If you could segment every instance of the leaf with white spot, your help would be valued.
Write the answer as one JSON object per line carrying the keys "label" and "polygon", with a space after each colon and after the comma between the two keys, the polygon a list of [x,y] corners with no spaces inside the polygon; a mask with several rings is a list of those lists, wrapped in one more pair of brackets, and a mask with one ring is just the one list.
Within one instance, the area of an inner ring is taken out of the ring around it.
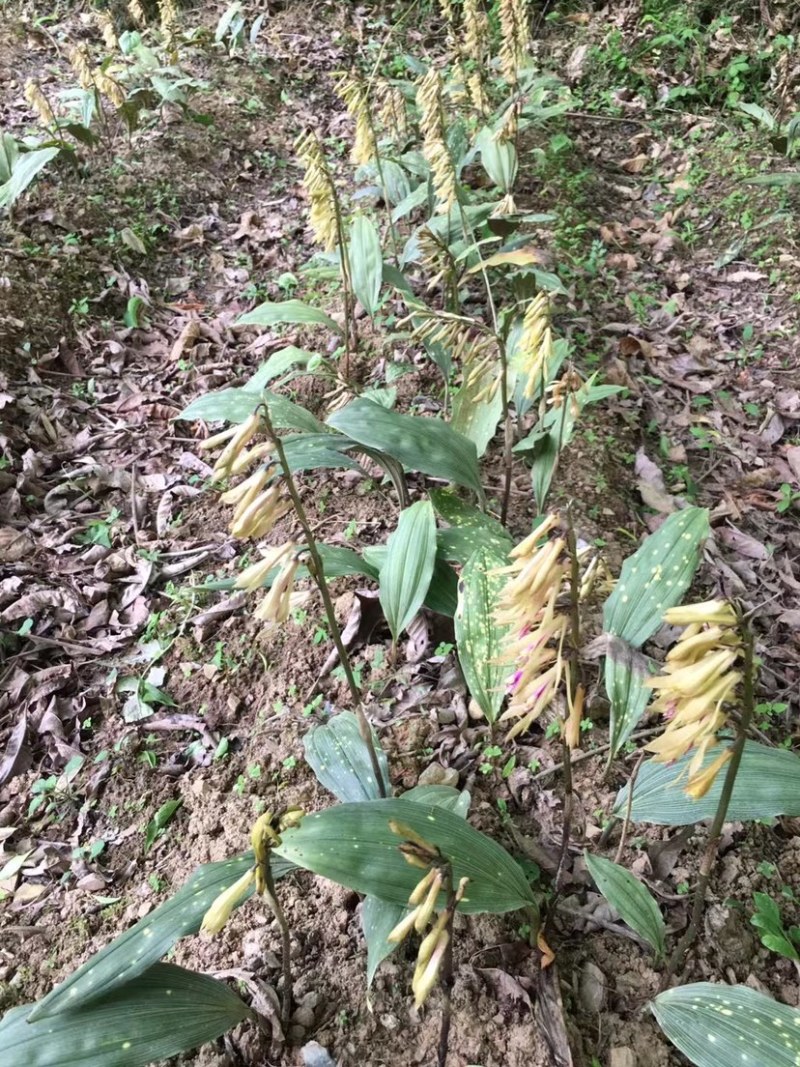
{"label": "leaf with white spot", "polygon": [[663,917],[655,900],[645,885],[625,868],[603,857],[584,852],[586,867],[601,893],[618,913],[625,923],[651,945],[659,959],[663,959],[666,949],[665,939],[666,929]]}
{"label": "leaf with white spot", "polygon": [[620,638],[610,637],[605,662],[605,686],[610,706],[610,747],[608,761],[610,762],[633,732],[645,711],[652,691],[646,680],[656,673],[656,669],[646,657]]}
{"label": "leaf with white spot", "polygon": [[[781,816],[800,817],[800,757],[788,751],[747,740],[736,777],[727,814],[728,822],[744,822]],[[631,812],[632,821],[671,826],[683,826],[712,819],[717,810],[726,774],[718,774],[706,796],[694,799],[685,794],[685,772],[694,752],[674,762],[662,763],[649,760],[643,764],[636,779]],[[627,810],[628,788],[627,784],[616,797],[614,814],[622,818]],[[707,765],[719,755],[718,749],[706,753],[703,766]]]}
{"label": "leaf with white spot", "polygon": [[504,697],[504,682],[510,669],[501,662],[503,646],[507,633],[507,628],[497,626],[494,620],[494,612],[506,578],[496,572],[508,562],[507,554],[501,554],[487,547],[481,547],[471,555],[464,567],[459,582],[459,601],[454,620],[456,641],[459,660],[470,694],[490,723],[496,722]]}
{"label": "leaf with white spot", "polygon": [[728,986],[723,984],[695,983],[670,989],[658,995],[651,1006],[659,1025],[670,1041],[697,1067],[796,1067],[800,1060],[800,1012],[746,986]]}
{"label": "leaf with white spot", "polygon": [[693,578],[699,562],[701,544],[709,534],[708,510],[690,507],[670,515],[658,530],[646,538],[638,550],[624,562],[619,580],[604,606],[603,616],[604,628],[607,633],[622,638],[635,648],[639,648],[660,627],[665,610],[680,603]]}
{"label": "leaf with white spot", "polygon": [[[93,956],[35,1006],[30,1015],[31,1020],[46,1018],[82,1005],[129,982],[166,954],[180,938],[198,931],[205,913],[217,896],[240,878],[253,864],[253,854],[249,852],[241,856],[200,866],[178,892]],[[280,879],[293,869],[293,864],[274,856],[271,863],[274,879]]]}
{"label": "leaf with white spot", "polygon": [[340,805],[305,817],[299,825],[284,832],[276,853],[295,864],[361,893],[374,895],[391,903],[404,905],[422,874],[406,862],[399,848],[403,838],[390,830],[390,820],[404,824],[440,850],[452,862],[455,881],[466,876],[469,880],[460,911],[501,913],[535,905],[533,892],[518,864],[498,843],[476,830],[456,814],[431,805],[403,799],[385,799],[360,803]]}
{"label": "leaf with white spot", "polygon": [[[356,715],[351,712],[343,712],[308,733],[304,739],[305,757],[321,784],[342,802],[355,802],[379,799],[382,795],[374,776],[369,752],[361,736]],[[376,734],[372,731],[373,740],[384,784],[388,790],[390,781],[388,763]]]}
{"label": "leaf with white spot", "polygon": [[28,1005],[11,1009],[0,1022],[0,1041],[4,1063],[32,1067],[143,1067],[215,1039],[253,1014],[247,1005],[224,983],[170,964],[156,964],[129,982],[98,999],[52,1018],[31,1022],[32,1014]]}

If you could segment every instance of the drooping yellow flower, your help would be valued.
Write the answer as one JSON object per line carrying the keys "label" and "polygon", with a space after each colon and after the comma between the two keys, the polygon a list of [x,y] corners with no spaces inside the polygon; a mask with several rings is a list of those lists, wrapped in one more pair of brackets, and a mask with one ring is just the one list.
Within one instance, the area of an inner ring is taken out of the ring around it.
{"label": "drooping yellow flower", "polygon": [[250,869],[229,888],[218,895],[204,915],[201,926],[201,932],[211,935],[218,934],[227,922],[235,908],[245,899],[255,881],[255,869]]}
{"label": "drooping yellow flower", "polygon": [[279,624],[285,622],[289,617],[291,610],[291,592],[296,573],[301,561],[299,554],[293,552],[285,560],[281,569],[269,590],[254,614],[258,620]]}
{"label": "drooping yellow flower", "polygon": [[79,83],[84,90],[89,90],[94,86],[88,49],[85,44],[72,49],[69,55],[69,60],[72,67],[78,77]]}
{"label": "drooping yellow flower", "polygon": [[355,134],[353,147],[350,160],[357,165],[371,163],[377,155],[377,146],[370,111],[369,91],[363,80],[355,76],[344,74],[336,85],[336,91],[344,103],[348,112],[355,122]]}
{"label": "drooping yellow flower", "polygon": [[281,545],[268,549],[262,559],[246,568],[238,576],[235,582],[234,588],[251,591],[261,588],[266,578],[273,569],[284,561],[285,557],[294,547],[293,542],[287,542]]}
{"label": "drooping yellow flower", "polygon": [[488,18],[480,0],[463,0],[463,27],[464,31],[463,48],[465,56],[475,64],[479,80],[485,62],[487,45],[490,39],[489,25]]}
{"label": "drooping yellow flower", "polygon": [[724,750],[703,770],[703,764],[708,753],[718,746],[717,734],[727,721],[726,706],[735,700],[737,688],[742,679],[741,673],[734,668],[741,652],[735,609],[725,601],[671,608],[664,619],[688,620],[684,632],[668,654],[660,675],[647,681],[657,694],[650,710],[663,714],[668,720],[663,733],[645,746],[657,762],[672,762],[692,751],[685,790],[689,796],[700,797],[709,790],[717,774],[730,757],[730,750]]}
{"label": "drooping yellow flower", "polygon": [[433,183],[438,202],[438,211],[449,211],[457,202],[457,185],[455,169],[446,140],[446,127],[442,96],[443,89],[441,75],[432,66],[417,87],[417,104],[420,111],[420,127],[423,137],[423,154],[431,170]]}
{"label": "drooping yellow flower", "polygon": [[30,79],[25,83],[24,95],[26,100],[44,126],[52,127],[57,125],[57,120],[54,112],[50,104],[37,81]]}
{"label": "drooping yellow flower", "polygon": [[97,90],[110,101],[113,106],[118,109],[124,106],[126,100],[126,96],[124,90],[119,82],[100,67],[97,67],[92,73],[92,77]]}
{"label": "drooping yellow flower", "polygon": [[137,26],[142,27],[146,24],[147,20],[146,14],[140,0],[130,0],[127,6],[130,14],[133,20]]}
{"label": "drooping yellow flower", "polygon": [[405,97],[399,88],[385,81],[379,81],[376,87],[377,114],[387,132],[396,143],[400,144],[408,138],[409,126]]}
{"label": "drooping yellow flower", "polygon": [[553,355],[550,300],[547,294],[541,292],[531,302],[526,310],[523,322],[522,332],[518,346],[518,363],[520,372],[526,376],[524,394],[526,398],[532,398],[541,390],[547,375],[547,369]]}
{"label": "drooping yellow flower", "polygon": [[567,628],[567,619],[557,606],[567,575],[567,566],[563,558],[566,547],[564,538],[546,539],[548,534],[559,525],[558,515],[552,514],[511,552],[512,563],[498,572],[509,575],[494,614],[495,623],[508,631],[501,661],[515,669],[508,682],[509,704],[499,721],[517,720],[507,735],[509,740],[528,729],[551,702],[559,688],[564,671],[562,648]]}
{"label": "drooping yellow flower", "polygon": [[332,250],[337,243],[336,192],[322,146],[314,132],[311,131],[299,138],[295,145],[297,155],[305,170],[303,184],[310,201],[309,223],[316,238],[326,251]]}
{"label": "drooping yellow flower", "polygon": [[529,45],[530,31],[527,8],[527,0],[500,0],[498,11],[501,29],[501,43],[499,57],[501,72],[506,81],[512,86],[516,84],[520,67],[524,64]]}
{"label": "drooping yellow flower", "polygon": [[118,47],[118,41],[113,19],[111,15],[108,11],[95,12],[95,19],[100,29],[105,47],[110,51],[116,51]]}

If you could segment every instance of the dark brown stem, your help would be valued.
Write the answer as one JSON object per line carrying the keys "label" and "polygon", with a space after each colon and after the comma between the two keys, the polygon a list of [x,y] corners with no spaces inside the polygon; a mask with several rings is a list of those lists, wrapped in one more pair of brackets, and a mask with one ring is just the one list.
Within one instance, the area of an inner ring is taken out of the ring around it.
{"label": "dark brown stem", "polygon": [[456,904],[456,893],[453,883],[451,866],[447,864],[446,878],[448,922],[446,927],[448,934],[448,940],[441,966],[441,984],[443,997],[437,1060],[437,1067],[445,1067],[447,1058],[452,1015],[452,988],[454,979],[453,956],[453,927]]}
{"label": "dark brown stem", "polygon": [[274,881],[268,857],[263,866],[263,873],[265,884],[265,896],[270,907],[275,915],[281,934],[281,956],[283,983],[281,1006],[281,1022],[284,1033],[284,1038],[288,1040],[289,1026],[291,1017],[292,999],[291,946],[291,936],[289,926],[275,891]]}
{"label": "dark brown stem", "polygon": [[368,751],[373,774],[381,797],[387,797],[387,785],[382,774],[371,728],[364,711],[361,691],[356,681],[349,655],[343,641],[325,576],[323,562],[318,550],[315,538],[289,466],[280,437],[276,434],[271,421],[267,405],[262,405],[261,410],[267,434],[274,446],[281,465],[286,486],[292,501],[296,516],[303,530],[307,550],[310,557],[309,570],[320,592],[330,632],[339,657],[352,698],[361,736]]}
{"label": "dark brown stem", "polygon": [[685,956],[696,938],[704,907],[706,893],[717,854],[720,839],[734,787],[755,705],[754,694],[754,635],[748,622],[742,622],[743,648],[743,696],[741,717],[738,723],[731,757],[701,863],[690,920],[686,931],[672,954],[661,984],[661,989],[665,989],[672,976],[682,969]]}

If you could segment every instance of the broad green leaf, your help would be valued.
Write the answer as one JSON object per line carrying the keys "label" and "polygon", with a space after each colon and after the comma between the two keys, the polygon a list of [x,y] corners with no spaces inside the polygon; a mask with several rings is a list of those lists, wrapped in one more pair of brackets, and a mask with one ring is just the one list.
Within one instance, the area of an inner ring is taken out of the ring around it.
{"label": "broad green leaf", "polygon": [[[366,896],[361,906],[361,924],[367,946],[367,988],[369,989],[378,967],[399,945],[386,941],[387,937],[405,914],[407,906],[387,902],[373,896]],[[471,796],[466,790],[460,793],[449,786],[416,786],[402,795],[403,799],[422,804],[433,804],[455,813],[466,820]]]}
{"label": "broad green leaf", "polygon": [[316,324],[323,325],[342,336],[342,329],[326,312],[294,299],[276,303],[267,301],[241,316],[234,325],[239,326],[249,325],[268,326],[283,324]]}
{"label": "broad green leaf", "polygon": [[778,123],[775,117],[771,113],[761,106],[752,102],[739,101],[737,104],[738,109],[756,120],[762,127],[771,132],[778,130]]}
{"label": "broad green leaf", "polygon": [[326,433],[327,429],[324,424],[305,408],[280,394],[265,389],[259,398],[268,405],[271,420],[275,429],[291,429],[312,434]]}
{"label": "broad green leaf", "polygon": [[16,139],[10,134],[6,132],[0,132],[0,184],[5,184],[10,178],[19,156],[19,152]]}
{"label": "broad green leaf", "polygon": [[708,511],[702,508],[690,507],[670,515],[656,532],[647,537],[638,550],[623,563],[620,578],[604,606],[603,615],[604,628],[607,633],[621,637],[635,648],[639,647],[660,627],[665,610],[680,603],[694,576],[700,557],[700,546],[709,533]]}
{"label": "broad green leaf", "polygon": [[[104,995],[135,978],[166,954],[181,937],[198,932],[204,915],[216,897],[241,877],[253,865],[253,854],[249,852],[230,859],[200,866],[178,892],[94,955],[36,1005],[30,1015],[32,1021],[75,1009],[99,995]],[[271,863],[274,879],[280,879],[294,868],[284,860],[274,856]]]}
{"label": "broad green leaf", "polygon": [[793,171],[789,172],[778,172],[770,174],[765,174],[756,176],[748,180],[746,184],[760,185],[778,187],[788,187],[800,184],[800,171]]}
{"label": "broad green leaf", "polygon": [[274,352],[245,383],[245,388],[252,391],[260,391],[272,381],[282,376],[291,368],[295,366],[306,366],[309,361],[316,358],[316,354],[291,345]]}
{"label": "broad green leaf", "polygon": [[[728,821],[750,821],[781,816],[800,817],[800,757],[788,751],[747,741],[737,774],[727,815]],[[632,821],[672,826],[681,826],[712,819],[717,809],[725,777],[724,769],[717,777],[706,795],[695,800],[685,794],[685,771],[694,753],[668,764],[650,760],[643,764],[636,779],[631,813]],[[627,810],[628,788],[627,784],[619,793],[615,801],[614,814],[622,817]],[[719,754],[717,749],[707,753],[703,766],[707,765]]]}
{"label": "broad green leaf", "polygon": [[796,1067],[800,1059],[800,1012],[746,986],[730,986],[723,984],[695,983],[670,989],[658,995],[652,1003],[652,1010],[659,1025],[670,1041],[697,1067]]}
{"label": "broad green leaf", "polygon": [[383,278],[383,262],[380,238],[377,228],[372,220],[366,216],[359,214],[353,220],[350,231],[349,254],[353,291],[368,314],[373,317],[380,304],[380,294]]}
{"label": "broad green leaf", "polygon": [[478,527],[468,526],[456,526],[438,530],[437,535],[440,557],[458,563],[465,564],[472,554],[479,548],[483,547],[501,553],[507,553],[512,546],[510,540],[506,537],[502,537],[489,528],[482,530]]}
{"label": "broad green leaf", "polygon": [[[325,724],[316,727],[304,737],[305,757],[320,783],[342,802],[356,802],[381,798],[381,793],[373,772],[369,753],[361,736],[356,715],[346,711],[335,716]],[[390,779],[387,758],[373,729],[372,735],[385,788],[390,790]]]}
{"label": "broad green leaf", "polygon": [[656,669],[648,659],[620,638],[610,637],[605,662],[605,685],[610,707],[610,735],[611,745],[608,758],[610,762],[635,729],[646,709],[652,689],[647,685],[647,679],[656,673]]}
{"label": "broad green leaf", "polygon": [[224,983],[170,964],[155,964],[131,981],[86,1005],[34,1023],[28,1006],[18,1007],[7,1013],[0,1024],[0,1045],[5,1063],[30,1067],[142,1067],[213,1040],[252,1014],[246,1004]]}
{"label": "broad green leaf", "polygon": [[505,194],[512,190],[516,178],[518,167],[518,158],[516,149],[513,143],[509,141],[496,140],[492,130],[485,126],[479,134],[475,145],[479,149],[482,164],[491,181]]}
{"label": "broad green leaf", "polygon": [[20,153],[13,158],[11,175],[0,187],[0,206],[12,206],[15,202],[25,191],[37,175],[60,151],[59,147],[48,147]]}
{"label": "broad green leaf", "polygon": [[358,469],[358,464],[345,454],[345,450],[354,447],[352,443],[340,435],[325,433],[314,434],[308,433],[300,433],[281,438],[287,462],[292,472],[323,468],[336,469],[340,468],[351,469]]}
{"label": "broad green leaf", "polygon": [[419,870],[406,862],[399,849],[402,838],[390,830],[389,820],[404,824],[435,846],[452,862],[456,883],[462,876],[470,879],[460,910],[469,913],[484,912],[501,913],[535,905],[533,893],[521,868],[499,844],[477,831],[457,815],[437,807],[402,799],[386,799],[338,806],[306,816],[299,826],[285,831],[277,853],[287,860],[361,893],[374,895],[391,903],[405,905],[420,876]]}
{"label": "broad green leaf", "polygon": [[403,202],[410,193],[411,189],[408,177],[403,168],[396,162],[392,160],[382,159],[380,166],[380,173],[377,178],[385,184],[386,192],[390,205],[394,207]]}
{"label": "broad green leaf", "polygon": [[495,625],[493,614],[505,582],[505,577],[494,572],[508,563],[507,555],[482,546],[472,554],[464,566],[459,582],[458,605],[454,620],[459,661],[470,693],[490,724],[496,721],[505,695],[504,682],[509,673],[509,667],[500,662],[507,629]]}
{"label": "broad green leaf", "polygon": [[456,432],[446,422],[433,418],[398,414],[368,400],[357,399],[327,419],[328,424],[359,443],[382,451],[395,458],[408,468],[473,489],[479,497],[483,496],[478,469],[477,454],[474,444]]}
{"label": "broad green leaf", "polygon": [[492,536],[493,543],[498,544],[502,543],[511,548],[512,542],[507,530],[498,520],[474,505],[465,501],[452,490],[438,489],[429,491],[429,496],[438,514],[451,526],[464,527],[485,532]]}
{"label": "broad green leaf", "polygon": [[178,414],[177,419],[188,421],[199,419],[210,421],[223,421],[235,423],[241,423],[251,415],[262,401],[262,393],[238,387],[232,387],[202,395],[194,400]]}
{"label": "broad green leaf", "polygon": [[432,804],[454,813],[465,819],[468,814],[471,801],[471,794],[466,790],[460,791],[454,787],[441,785],[418,785],[402,794],[402,799],[428,805]]}
{"label": "broad green leaf", "polygon": [[475,380],[466,382],[457,390],[454,400],[451,421],[452,428],[474,443],[476,447],[478,457],[482,457],[495,434],[502,415],[502,394],[499,386],[490,399],[477,400],[476,398],[484,388],[497,375],[491,369]]}
{"label": "broad green leaf", "polygon": [[367,989],[369,989],[380,964],[392,954],[399,945],[388,942],[387,937],[403,917],[407,909],[404,905],[388,902],[367,894],[361,905],[361,924],[367,948]]}
{"label": "broad green leaf", "polygon": [[625,923],[651,945],[659,959],[664,957],[666,949],[666,928],[663,917],[655,900],[645,885],[625,868],[603,857],[593,855],[586,850],[584,855],[587,868],[601,893],[618,913]]}
{"label": "broad green leaf", "polygon": [[424,602],[424,606],[434,612],[452,618],[457,608],[458,590],[458,577],[453,569],[437,550],[432,576]]}
{"label": "broad green leaf", "polygon": [[413,619],[423,602],[430,586],[436,553],[436,523],[432,504],[428,500],[418,502],[401,512],[397,527],[388,542],[386,558],[379,573],[380,601],[394,641]]}
{"label": "broad green leaf", "polygon": [[[457,574],[447,562],[447,558],[437,548],[437,552],[430,584],[423,603],[425,607],[434,612],[450,617],[454,615],[457,604]],[[376,577],[386,558],[387,545],[365,546],[362,557],[367,565],[371,566],[375,573],[369,576]],[[444,532],[437,529],[437,547],[439,536]]]}

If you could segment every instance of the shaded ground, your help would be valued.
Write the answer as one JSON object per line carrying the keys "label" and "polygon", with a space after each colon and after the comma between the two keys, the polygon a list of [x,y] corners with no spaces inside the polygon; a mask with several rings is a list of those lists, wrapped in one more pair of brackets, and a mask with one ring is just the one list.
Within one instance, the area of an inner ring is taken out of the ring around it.
{"label": "shaded ground", "polygon": [[[207,44],[187,49],[183,62],[210,86],[192,105],[215,121],[207,126],[170,115],[129,150],[122,138],[80,172],[48,171],[3,227],[0,296],[0,468],[2,673],[0,677],[0,730],[7,755],[0,820],[5,856],[31,851],[24,870],[2,886],[0,972],[3,1008],[40,996],[95,950],[178,888],[197,864],[241,851],[253,815],[278,800],[315,808],[327,803],[302,760],[302,736],[347,698],[335,671],[319,679],[330,649],[317,603],[278,637],[198,585],[209,574],[228,576],[240,551],[212,494],[205,494],[193,425],[173,420],[194,396],[248,376],[277,346],[327,344],[324,335],[242,333],[230,323],[258,299],[282,297],[278,278],[301,267],[310,253],[291,140],[310,123],[341,153],[349,130],[329,78],[385,30],[372,11],[319,7],[323,45],[291,7],[275,15],[256,48],[234,60]],[[567,137],[522,189],[532,209],[558,215],[544,249],[570,292],[558,309],[558,328],[572,342],[578,364],[629,390],[582,425],[557,477],[556,502],[577,501],[581,535],[604,546],[611,570],[678,500],[709,506],[714,530],[698,586],[759,605],[762,728],[779,740],[795,737],[799,667],[797,491],[800,487],[797,194],[746,185],[753,174],[786,166],[769,138],[723,104],[727,85],[700,71],[697,49],[618,65],[652,35],[635,8],[539,25],[541,60],[574,78],[576,110],[547,128],[543,144]],[[561,839],[560,778],[540,776],[561,757],[542,727],[517,744],[514,773],[502,773],[512,749],[486,756],[486,735],[468,716],[446,622],[436,624],[419,659],[391,672],[380,627],[356,655],[397,786],[410,787],[432,760],[453,768],[473,795],[473,820],[515,851],[527,837],[546,872]],[[660,1066],[680,1063],[645,1011],[659,978],[642,946],[574,915],[609,917],[582,864],[581,849],[596,842],[633,756],[618,760],[603,781],[603,752],[577,765],[578,808],[571,882],[553,933],[563,1008],[576,1064]],[[307,877],[285,892],[297,944],[295,1041],[317,1040],[345,1065],[431,1064],[438,1034],[438,1012],[415,1013],[407,995],[410,962],[399,955],[379,972],[367,1012],[357,896]],[[538,963],[513,916],[469,921],[459,931],[451,1062],[489,1066],[551,1063]],[[704,939],[685,976],[762,984],[786,1003],[797,1004],[795,969],[762,948],[748,923],[751,892],[795,884],[798,853],[795,821],[731,828],[712,890]],[[305,484],[306,499],[328,543],[382,543],[393,521],[393,502],[334,472]],[[177,947],[176,963],[278,979],[274,924],[253,907],[240,910],[219,941],[188,940]],[[682,931],[703,836],[701,827],[663,864],[652,848],[673,832],[637,826],[623,858],[662,901],[671,931]],[[14,67],[2,63],[2,123],[18,131],[31,121],[21,94],[26,76],[65,77],[65,64],[24,12],[0,28],[0,58],[30,46]],[[184,1061],[212,1065],[267,1062],[252,1033],[236,1034]],[[441,388],[432,368],[421,361],[399,384],[401,406],[438,404]],[[741,22],[716,66],[768,45],[776,33]],[[515,533],[530,528],[530,477],[520,468],[511,507]],[[184,801],[162,836],[145,849],[148,820],[172,798]],[[584,752],[606,741],[603,703],[596,697]],[[763,85],[766,100],[791,112],[792,82]],[[323,401],[319,381],[299,378],[292,386],[312,410]],[[145,681],[169,696],[139,722]],[[129,299],[145,300],[145,326],[121,325]],[[703,90],[697,96],[657,107],[664,86]],[[352,612],[354,582],[337,585],[342,621]],[[490,491],[499,484],[495,455],[485,465]],[[364,360],[364,385],[383,380],[372,362]],[[124,242],[126,227],[146,246],[144,254]],[[67,19],[59,30],[71,40],[83,31]]]}

